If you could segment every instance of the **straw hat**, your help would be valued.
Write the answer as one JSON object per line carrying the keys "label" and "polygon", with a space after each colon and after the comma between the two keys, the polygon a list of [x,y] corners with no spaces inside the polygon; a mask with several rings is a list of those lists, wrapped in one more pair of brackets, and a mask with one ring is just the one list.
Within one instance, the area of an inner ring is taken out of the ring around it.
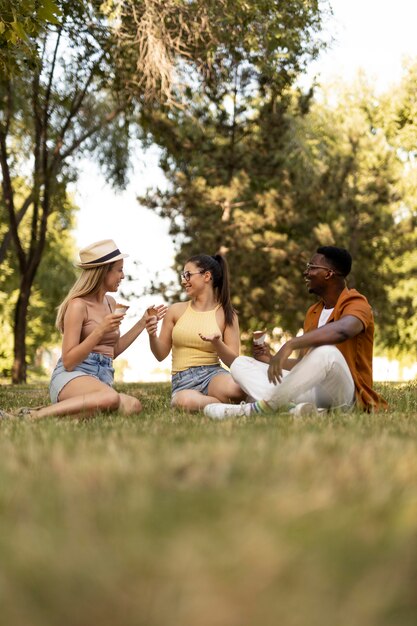
{"label": "straw hat", "polygon": [[112,239],[106,239],[94,243],[80,250],[79,254],[80,258],[80,262],[75,266],[85,269],[97,267],[114,262],[121,259],[128,257],[129,255],[121,253]]}

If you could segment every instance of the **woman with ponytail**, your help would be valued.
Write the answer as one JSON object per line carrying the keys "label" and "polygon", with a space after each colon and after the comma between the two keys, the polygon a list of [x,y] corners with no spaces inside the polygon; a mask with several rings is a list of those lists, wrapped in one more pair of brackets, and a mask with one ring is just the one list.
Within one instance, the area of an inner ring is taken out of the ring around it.
{"label": "woman with ponytail", "polygon": [[157,335],[157,317],[149,318],[146,323],[152,352],[159,361],[165,359],[172,349],[172,406],[191,411],[202,410],[208,403],[240,401],[245,397],[240,387],[235,383],[227,370],[221,366],[219,357],[225,362],[232,361],[240,352],[240,335],[237,315],[231,303],[230,294],[229,272],[225,258],[219,254],[213,256],[198,254],[188,259],[181,274],[182,283],[189,300],[173,304],[169,309],[163,321],[160,336]]}

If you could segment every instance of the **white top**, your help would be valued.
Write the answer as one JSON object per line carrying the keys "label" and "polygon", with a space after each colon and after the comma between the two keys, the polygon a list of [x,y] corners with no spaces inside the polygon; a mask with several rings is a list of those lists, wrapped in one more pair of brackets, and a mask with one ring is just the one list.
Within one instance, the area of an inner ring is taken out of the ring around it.
{"label": "white top", "polygon": [[319,318],[318,327],[320,327],[326,323],[330,317],[335,307],[327,309],[323,307],[322,311]]}

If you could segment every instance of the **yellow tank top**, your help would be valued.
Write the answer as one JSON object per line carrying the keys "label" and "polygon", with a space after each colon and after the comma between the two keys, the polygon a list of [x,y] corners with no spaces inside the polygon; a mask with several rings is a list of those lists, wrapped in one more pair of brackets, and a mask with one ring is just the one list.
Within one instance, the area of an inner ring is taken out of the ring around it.
{"label": "yellow tank top", "polygon": [[185,311],[178,320],[173,328],[172,337],[172,374],[193,367],[205,365],[214,365],[219,364],[219,359],[210,342],[203,341],[199,336],[200,332],[205,335],[221,332],[216,319],[216,312],[220,305],[213,310],[200,312],[193,309],[190,301]]}

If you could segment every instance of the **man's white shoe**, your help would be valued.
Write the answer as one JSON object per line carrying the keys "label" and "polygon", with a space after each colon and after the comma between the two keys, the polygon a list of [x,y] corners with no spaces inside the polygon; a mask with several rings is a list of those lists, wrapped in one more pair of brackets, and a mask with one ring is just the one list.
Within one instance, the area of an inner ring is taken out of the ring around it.
{"label": "man's white shoe", "polygon": [[294,407],[290,409],[289,413],[297,418],[303,417],[316,416],[318,415],[318,410],[315,404],[308,402],[299,403]]}
{"label": "man's white shoe", "polygon": [[230,404],[214,403],[206,405],[203,410],[204,414],[212,419],[217,420],[221,420],[226,419],[230,417],[239,417],[250,416],[251,412],[251,404],[243,402],[240,404]]}

